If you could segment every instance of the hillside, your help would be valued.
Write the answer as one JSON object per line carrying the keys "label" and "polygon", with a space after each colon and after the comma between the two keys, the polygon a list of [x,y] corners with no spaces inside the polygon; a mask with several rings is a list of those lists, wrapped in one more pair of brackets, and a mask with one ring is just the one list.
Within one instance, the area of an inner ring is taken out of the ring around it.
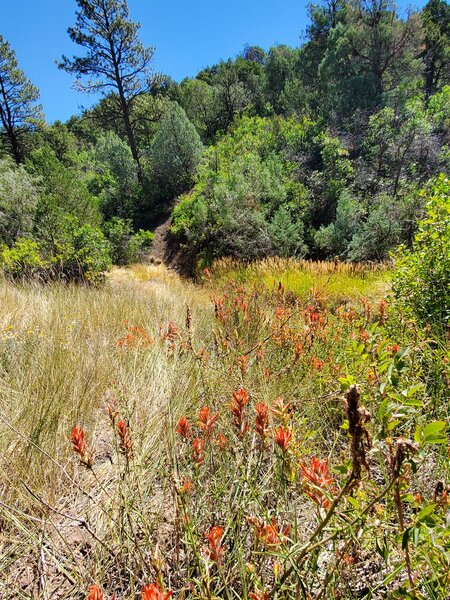
{"label": "hillside", "polygon": [[[384,261],[399,244],[411,245],[418,222],[425,212],[422,190],[429,190],[439,173],[448,173],[450,134],[450,10],[446,0],[431,0],[420,10],[401,13],[391,0],[369,3],[352,0],[314,4],[308,8],[309,20],[302,44],[295,48],[280,44],[267,49],[247,45],[239,55],[209,66],[179,83],[154,70],[154,48],[145,48],[139,37],[140,25],[131,20],[126,0],[81,0],[69,35],[79,55],[60,58],[59,67],[73,76],[75,90],[102,95],[99,103],[64,122],[45,123],[38,90],[22,71],[9,41],[0,37],[0,80],[6,93],[0,96],[0,240],[18,259],[9,269],[16,276],[93,281],[113,264],[126,265],[149,255],[153,230],[173,213],[167,242],[180,267],[191,274],[222,256],[251,259],[279,256],[321,260],[338,258],[343,261]],[[159,233],[156,254],[160,259]]]}

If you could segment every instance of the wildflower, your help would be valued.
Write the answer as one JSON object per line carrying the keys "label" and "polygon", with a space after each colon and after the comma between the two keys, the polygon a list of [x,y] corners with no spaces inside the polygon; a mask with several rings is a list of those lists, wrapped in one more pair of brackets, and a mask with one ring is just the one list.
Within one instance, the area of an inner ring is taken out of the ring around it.
{"label": "wildflower", "polygon": [[304,350],[304,347],[301,341],[297,341],[295,344],[294,349],[294,359],[295,361],[299,359],[299,357],[303,354]]}
{"label": "wildflower", "polygon": [[275,518],[271,519],[270,523],[265,523],[260,519],[249,516],[248,521],[254,528],[255,534],[258,540],[269,550],[276,550],[284,539],[289,535],[290,527],[288,526],[281,531],[279,526]]}
{"label": "wildflower", "polygon": [[121,420],[117,422],[117,427],[119,438],[119,447],[121,451],[126,457],[128,459],[132,458],[133,454],[132,442],[131,437],[128,426],[126,425],[125,421]]}
{"label": "wildflower", "polygon": [[361,340],[364,344],[367,343],[368,340],[370,336],[370,333],[367,331],[363,331],[362,333],[361,331],[360,338]]}
{"label": "wildflower", "polygon": [[103,594],[102,590],[98,586],[94,584],[89,587],[89,591],[87,600],[103,600]]}
{"label": "wildflower", "polygon": [[399,349],[399,345],[395,344],[392,347],[392,351],[395,355],[396,354],[398,353],[400,348]]}
{"label": "wildflower", "polygon": [[226,319],[226,316],[224,310],[224,299],[222,298],[214,298],[214,310],[215,318],[221,322],[224,323]]}
{"label": "wildflower", "polygon": [[179,331],[176,327],[172,321],[170,321],[167,326],[167,330],[161,336],[163,340],[167,342],[168,346],[171,351],[175,349],[176,338],[179,337]]}
{"label": "wildflower", "polygon": [[334,479],[330,473],[327,459],[322,460],[315,456],[312,456],[309,467],[300,463],[300,468],[305,481],[305,491],[310,498],[320,506],[326,509],[330,506],[331,502],[327,495],[335,493],[334,484]]}
{"label": "wildflower", "polygon": [[213,526],[209,532],[210,533],[205,533],[204,537],[208,542],[208,548],[206,553],[213,562],[220,563],[224,550],[222,544],[223,528],[219,526]]}
{"label": "wildflower", "polygon": [[208,438],[211,436],[214,425],[218,418],[219,412],[214,415],[211,414],[209,407],[205,406],[199,411],[199,427],[205,432],[205,436]]}
{"label": "wildflower", "polygon": [[206,266],[203,270],[204,277],[208,280],[210,280],[212,276],[211,272],[210,271]]}
{"label": "wildflower", "polygon": [[267,432],[269,420],[269,408],[267,404],[263,403],[259,403],[255,405],[256,416],[255,425],[255,430],[257,434],[263,438],[267,435]]}
{"label": "wildflower", "polygon": [[216,443],[219,448],[223,451],[226,450],[229,444],[229,440],[228,439],[224,434],[220,433],[219,433],[217,437]]}
{"label": "wildflower", "polygon": [[163,590],[158,582],[153,583],[143,587],[142,592],[142,600],[166,600],[172,596],[173,592],[171,589],[166,594]]}
{"label": "wildflower", "polygon": [[273,403],[271,410],[272,414],[276,416],[282,423],[287,423],[290,417],[291,407],[291,403],[285,404],[283,399],[280,395]]}
{"label": "wildflower", "polygon": [[324,361],[314,356],[313,356],[311,360],[312,365],[313,369],[317,370],[319,371],[323,369],[324,365]]}
{"label": "wildflower", "polygon": [[191,494],[193,490],[194,485],[193,480],[189,478],[184,481],[184,482],[182,486],[177,490],[180,495],[184,495]]}
{"label": "wildflower", "polygon": [[292,433],[290,429],[281,426],[274,430],[275,436],[275,441],[277,445],[281,448],[283,452],[286,452],[292,438]]}
{"label": "wildflower", "polygon": [[266,384],[267,383],[269,383],[270,379],[270,372],[269,368],[266,368],[264,372],[264,376]]}
{"label": "wildflower", "polygon": [[71,435],[71,439],[73,450],[76,453],[80,456],[80,460],[86,467],[91,468],[94,463],[93,455],[88,449],[87,444],[85,440],[84,433],[83,429],[74,426]]}
{"label": "wildflower", "polygon": [[285,318],[286,312],[285,308],[283,307],[279,307],[276,309],[275,316],[277,319],[281,319]]}
{"label": "wildflower", "polygon": [[181,417],[177,424],[176,431],[179,435],[185,439],[188,439],[190,435],[190,425],[186,417],[184,416],[182,417]]}
{"label": "wildflower", "polygon": [[378,313],[379,319],[382,323],[385,321],[386,317],[386,310],[388,306],[387,300],[383,299],[379,301],[378,308]]}
{"label": "wildflower", "polygon": [[204,462],[205,455],[204,452],[204,447],[205,443],[201,438],[197,437],[193,440],[192,444],[193,452],[193,459],[195,464],[199,466],[200,465]]}
{"label": "wildflower", "polygon": [[255,592],[250,592],[249,597],[252,600],[269,600],[269,597],[267,592],[265,591],[259,591]]}
{"label": "wildflower", "polygon": [[247,419],[245,415],[244,409],[250,398],[246,390],[241,387],[237,392],[235,391],[232,392],[233,398],[231,405],[231,409],[233,416],[233,420],[234,424],[238,431],[239,437],[242,437],[248,429],[248,423]]}
{"label": "wildflower", "polygon": [[242,375],[243,375],[248,372],[249,362],[249,357],[244,355],[243,355],[238,358],[238,359],[237,363]]}
{"label": "wildflower", "polygon": [[110,419],[113,426],[115,425],[115,422],[119,414],[115,398],[113,398],[108,406],[108,414]]}

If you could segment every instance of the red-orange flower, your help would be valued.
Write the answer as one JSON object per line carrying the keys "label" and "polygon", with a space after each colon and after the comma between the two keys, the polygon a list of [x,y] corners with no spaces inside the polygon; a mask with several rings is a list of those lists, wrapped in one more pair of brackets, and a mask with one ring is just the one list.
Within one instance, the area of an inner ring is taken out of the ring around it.
{"label": "red-orange flower", "polygon": [[199,466],[200,465],[204,462],[205,455],[204,452],[204,447],[205,443],[204,440],[203,440],[198,437],[197,437],[193,440],[192,444],[193,452],[193,459],[195,464]]}
{"label": "red-orange flower", "polygon": [[290,429],[281,426],[274,430],[275,436],[275,441],[278,446],[283,450],[283,452],[287,451],[289,445],[292,438],[292,433]]}
{"label": "red-orange flower", "polygon": [[334,483],[334,479],[330,473],[327,459],[322,460],[315,456],[312,456],[309,467],[300,463],[301,472],[305,480],[304,489],[308,496],[321,507],[326,508],[330,506],[331,502],[328,496],[335,493]]}
{"label": "red-orange flower", "polygon": [[206,552],[207,556],[216,563],[220,563],[224,550],[222,544],[223,528],[219,526],[213,526],[209,532],[204,535],[205,539],[209,542],[207,551]]}
{"label": "red-orange flower", "polygon": [[237,392],[235,391],[232,392],[233,398],[231,405],[231,409],[233,416],[233,422],[238,431],[239,436],[242,437],[248,429],[248,422],[244,410],[250,399],[250,398],[245,388],[241,387]]}
{"label": "red-orange flower", "polygon": [[129,429],[125,421],[121,420],[117,424],[117,429],[119,437],[119,447],[121,451],[128,459],[133,457],[133,449],[131,437]]}
{"label": "red-orange flower", "polygon": [[280,420],[281,422],[286,423],[290,420],[291,412],[292,407],[290,403],[285,404],[285,403],[282,397],[278,397],[273,403],[271,410],[272,414]]}
{"label": "red-orange flower", "polygon": [[193,480],[189,478],[184,481],[184,482],[182,486],[178,489],[178,493],[181,495],[191,494],[193,490],[194,486]]}
{"label": "red-orange flower", "polygon": [[269,421],[269,408],[267,404],[263,403],[257,403],[255,406],[256,415],[255,424],[255,430],[261,438],[265,438],[267,434],[268,425]]}
{"label": "red-orange flower", "polygon": [[103,594],[102,590],[98,586],[94,584],[89,587],[89,591],[87,600],[103,600]]}
{"label": "red-orange flower", "polygon": [[217,420],[219,416],[219,412],[214,415],[213,416],[209,408],[209,407],[205,406],[200,409],[199,416],[199,427],[205,432],[205,436],[208,438],[211,436],[214,425]]}
{"label": "red-orange flower", "polygon": [[142,592],[142,600],[167,600],[172,596],[173,592],[172,590],[167,591],[169,592],[164,592],[159,583],[155,581],[154,585],[153,583],[143,587]]}
{"label": "red-orange flower", "polygon": [[181,417],[177,424],[176,431],[179,435],[185,439],[188,439],[190,435],[190,425],[186,417],[184,416],[182,417]]}
{"label": "red-orange flower", "polygon": [[249,357],[245,355],[243,355],[238,358],[238,366],[240,370],[242,375],[246,375],[244,374],[247,373],[249,365]]}
{"label": "red-orange flower", "polygon": [[257,539],[266,546],[267,550],[276,550],[284,539],[289,535],[290,527],[286,526],[281,532],[279,526],[275,518],[272,518],[270,523],[265,523],[260,519],[249,516],[248,521],[254,528]]}
{"label": "red-orange flower", "polygon": [[269,600],[268,592],[264,591],[258,591],[256,592],[250,592],[249,597],[252,600]]}
{"label": "red-orange flower", "polygon": [[220,433],[219,433],[217,437],[216,443],[218,447],[222,450],[226,450],[229,444],[229,440],[228,439],[224,434]]}
{"label": "red-orange flower", "polygon": [[74,426],[72,431],[71,436],[72,447],[75,453],[76,453],[80,456],[80,460],[83,464],[89,468],[94,464],[93,454],[88,450],[87,443],[86,443],[83,429]]}
{"label": "red-orange flower", "polygon": [[324,367],[324,361],[314,356],[311,359],[311,361],[313,369],[321,371]]}

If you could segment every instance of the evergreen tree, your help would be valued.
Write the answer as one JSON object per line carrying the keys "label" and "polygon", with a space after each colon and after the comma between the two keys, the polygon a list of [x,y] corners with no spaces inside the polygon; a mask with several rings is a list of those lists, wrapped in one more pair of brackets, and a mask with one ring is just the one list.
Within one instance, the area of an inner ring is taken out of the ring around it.
{"label": "evergreen tree", "polygon": [[425,91],[428,98],[450,81],[450,5],[444,0],[429,0],[421,14],[424,32],[424,49],[422,55],[425,66]]}
{"label": "evergreen tree", "polygon": [[21,163],[24,158],[24,138],[28,132],[35,129],[43,117],[41,106],[36,104],[39,97],[39,91],[27,78],[23,71],[19,68],[15,53],[8,42],[0,34],[0,136],[5,140],[7,148],[17,163]]}
{"label": "evergreen tree", "polygon": [[[107,97],[112,91],[112,116],[118,116],[122,120],[133,158],[137,164],[140,179],[142,179],[139,150],[137,146],[134,123],[132,117],[132,108],[137,98],[151,88],[151,64],[154,52],[154,48],[145,48],[138,38],[140,24],[132,22],[129,18],[129,12],[126,0],[77,0],[78,8],[75,26],[68,29],[69,37],[76,43],[87,50],[85,56],[69,58],[64,56],[59,64],[60,68],[76,75],[75,87],[82,91],[92,93],[100,92]],[[85,76],[90,77],[86,82],[81,81]]]}

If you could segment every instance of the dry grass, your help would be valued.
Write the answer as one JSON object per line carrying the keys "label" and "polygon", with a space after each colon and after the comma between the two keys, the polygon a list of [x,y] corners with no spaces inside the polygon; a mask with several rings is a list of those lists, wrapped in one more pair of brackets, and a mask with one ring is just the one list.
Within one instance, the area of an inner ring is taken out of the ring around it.
{"label": "dry grass", "polygon": [[[299,488],[293,488],[287,466],[319,452],[337,462],[345,447],[341,426],[343,415],[337,378],[350,368],[359,382],[370,382],[370,366],[349,351],[349,346],[376,318],[378,301],[389,283],[386,271],[291,262],[266,262],[246,268],[226,261],[215,265],[213,279],[200,287],[186,281],[159,265],[136,265],[129,269],[115,269],[104,288],[0,284],[0,559],[0,598],[83,599],[90,584],[99,583],[125,600],[137,597],[142,584],[158,578],[176,588],[178,598],[248,597],[251,586],[263,586],[245,563],[249,549],[240,539],[248,511],[259,506],[265,518],[275,509],[281,518],[296,522],[297,546],[318,516]],[[280,394],[294,403],[295,415],[286,417],[294,433],[295,449],[283,458],[271,440],[271,454],[262,463],[253,440],[248,447],[237,437],[225,459],[211,443],[204,468],[198,470],[193,464],[189,445],[180,445],[174,430],[179,417],[185,413],[196,428],[198,407],[205,405],[221,412],[220,429],[233,440],[233,425],[226,420],[232,390],[242,385],[251,391],[253,401],[272,403]],[[229,557],[222,573],[204,557],[202,533],[219,522],[227,527]],[[70,433],[75,424],[83,428],[95,456],[94,470],[82,468],[70,448]],[[121,417],[131,432],[135,456],[124,457],[113,429]],[[181,499],[177,490],[187,476],[195,478],[196,496],[192,502]],[[257,551],[254,563],[271,572],[266,583],[270,587],[274,557]],[[355,308],[335,315],[328,307],[354,302]],[[250,482],[253,476],[263,478],[258,495]],[[366,392],[375,404],[377,391],[373,381]],[[289,585],[279,598],[294,598],[296,593]],[[358,302],[365,289],[376,303]],[[292,351],[301,338],[303,346],[297,359]],[[118,411],[112,428],[107,407]],[[390,514],[386,535],[396,535]],[[442,457],[432,461],[438,473],[442,468]],[[287,290],[274,292],[280,279]],[[316,310],[321,316],[319,329],[315,329]],[[224,316],[217,314],[218,304],[223,301]],[[379,345],[378,332],[368,336]],[[256,290],[252,282],[267,283]],[[322,296],[314,295],[323,282]],[[306,308],[301,299],[307,296],[310,303]],[[401,551],[393,560],[401,564]]]}

